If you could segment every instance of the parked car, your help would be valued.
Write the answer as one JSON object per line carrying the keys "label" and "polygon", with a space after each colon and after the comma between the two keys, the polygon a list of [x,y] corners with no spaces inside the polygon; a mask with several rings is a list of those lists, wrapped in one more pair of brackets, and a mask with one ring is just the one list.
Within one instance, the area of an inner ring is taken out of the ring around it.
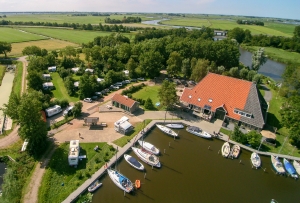
{"label": "parked car", "polygon": [[125,80],[125,82],[124,80],[125,84],[129,84],[130,82],[130,80]]}
{"label": "parked car", "polygon": [[137,78],[137,80],[142,81],[146,80],[143,78]]}
{"label": "parked car", "polygon": [[191,85],[195,85],[197,84],[193,81],[189,81],[187,82]]}
{"label": "parked car", "polygon": [[107,93],[111,92],[110,91],[110,89],[109,90],[108,88],[103,90]]}
{"label": "parked car", "polygon": [[117,86],[111,85],[109,89],[112,90],[116,90],[120,88]]}
{"label": "parked car", "polygon": [[95,95],[100,96],[102,96],[102,92],[95,92]]}
{"label": "parked car", "polygon": [[132,79],[129,81],[134,82],[138,81],[136,80],[138,79]]}
{"label": "parked car", "polygon": [[82,101],[90,103],[92,102],[92,99],[90,98],[84,98],[84,100]]}
{"label": "parked car", "polygon": [[92,96],[91,99],[94,100],[98,100],[98,96],[96,95],[94,96]]}
{"label": "parked car", "polygon": [[123,83],[122,82],[118,82],[113,85],[115,86],[122,87],[123,85]]}
{"label": "parked car", "polygon": [[102,95],[106,95],[108,93],[104,90],[102,90],[101,93]]}
{"label": "parked car", "polygon": [[75,106],[71,106],[67,107],[63,113],[63,116],[67,115],[71,115],[72,111],[72,110],[74,107]]}

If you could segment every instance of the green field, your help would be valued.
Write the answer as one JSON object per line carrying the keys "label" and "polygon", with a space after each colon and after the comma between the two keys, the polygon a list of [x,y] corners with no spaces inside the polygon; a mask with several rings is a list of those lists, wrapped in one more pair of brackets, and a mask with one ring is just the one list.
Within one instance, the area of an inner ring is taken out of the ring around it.
{"label": "green field", "polygon": [[[69,143],[63,143],[56,149],[48,165],[45,173],[43,177],[42,183],[40,187],[38,196],[39,202],[50,203],[61,202],[71,194],[75,190],[95,173],[99,169],[113,156],[115,152],[114,148],[105,143],[80,143],[81,150],[80,151],[80,155],[86,155],[86,159],[82,159],[76,168],[68,166]],[[95,151],[94,148],[97,144],[101,150]]]}
{"label": "green field", "polygon": [[12,43],[21,42],[32,41],[46,39],[46,37],[39,36],[34,34],[23,32],[17,29],[9,28],[0,27],[0,41],[2,41]]}
{"label": "green field", "polygon": [[13,86],[13,90],[12,88],[13,93],[21,95],[22,82],[23,68],[23,64],[22,62],[18,62],[17,67],[15,74],[15,75]]}
{"label": "green field", "polygon": [[0,65],[0,86],[1,86],[3,78],[5,74],[6,67],[4,65]]}
{"label": "green field", "polygon": [[[286,64],[290,63],[295,64],[300,64],[300,53],[292,52],[286,50],[270,47],[264,47],[265,52],[268,57],[276,61],[278,61]],[[248,50],[253,51],[259,50],[257,49],[260,47],[254,46],[248,46],[244,47],[244,46],[242,47]]]}
{"label": "green field", "polygon": [[[48,28],[23,28],[21,29],[31,33],[35,33],[39,34],[53,38],[64,40],[79,44],[86,43],[93,41],[95,37],[102,36],[107,36],[113,33],[111,32],[91,31],[78,30],[62,29],[58,29],[52,28],[54,29]],[[125,36],[131,38],[133,37],[133,35],[128,33],[124,33]]]}
{"label": "green field", "polygon": [[271,23],[264,25],[266,26],[244,25],[240,25],[236,23],[236,20],[228,19],[213,19],[193,18],[175,18],[166,21],[162,21],[161,23],[167,25],[172,25],[187,26],[200,27],[205,26],[213,28],[213,29],[230,30],[236,27],[239,27],[244,29],[248,29],[250,30],[252,34],[261,34],[270,35],[283,36],[290,37],[293,35],[292,33],[294,29],[295,25],[289,25],[277,23]]}
{"label": "green field", "polygon": [[64,85],[64,83],[62,79],[57,72],[51,74],[53,85],[54,83],[55,88],[56,89],[52,91],[53,95],[56,99],[63,100],[61,99],[66,99],[70,102],[75,102],[79,101],[79,98],[77,97],[73,97],[69,96],[66,89]]}
{"label": "green field", "polygon": [[154,106],[155,106],[156,108],[155,103],[159,102],[158,93],[160,86],[156,85],[154,86],[146,86],[142,88],[144,89],[142,89],[137,92],[133,94],[132,93],[132,98],[133,97],[137,99],[142,99],[147,100],[149,98],[151,99]]}

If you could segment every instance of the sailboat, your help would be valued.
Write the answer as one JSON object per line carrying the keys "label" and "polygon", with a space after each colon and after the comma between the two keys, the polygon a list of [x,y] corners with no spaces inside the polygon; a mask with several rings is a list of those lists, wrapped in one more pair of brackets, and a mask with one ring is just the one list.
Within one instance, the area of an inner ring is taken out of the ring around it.
{"label": "sailboat", "polygon": [[291,163],[285,158],[283,160],[284,166],[286,170],[289,174],[290,176],[296,179],[298,178],[298,176],[295,169]]}
{"label": "sailboat", "polygon": [[[115,169],[107,169],[109,176],[114,183],[121,189],[128,193],[130,193],[133,189],[134,188],[132,182],[125,176],[119,172]],[[114,165],[117,165],[117,152],[116,155],[116,164]]]}

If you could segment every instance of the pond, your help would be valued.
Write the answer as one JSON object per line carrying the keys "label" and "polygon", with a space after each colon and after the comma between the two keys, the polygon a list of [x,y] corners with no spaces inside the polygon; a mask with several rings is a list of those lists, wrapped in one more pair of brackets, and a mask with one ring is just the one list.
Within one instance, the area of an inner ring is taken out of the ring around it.
{"label": "pond", "polygon": [[[263,75],[267,76],[275,80],[276,81],[281,81],[282,79],[282,75],[284,72],[286,65],[282,63],[277,62],[270,59],[268,59],[264,65],[260,67],[259,71],[258,72]],[[240,48],[240,62],[244,64],[246,66],[251,67],[252,61],[252,53],[244,49]]]}
{"label": "pond", "polygon": [[[144,140],[150,142],[160,149],[161,153],[159,157],[162,167],[157,169],[143,163],[147,171],[142,172],[132,168],[123,158],[117,162],[117,169],[126,176],[133,182],[138,178],[141,182],[141,188],[129,194],[124,195],[123,191],[114,184],[107,174],[104,174],[100,180],[103,184],[101,188],[96,191],[93,197],[93,203],[102,202],[145,202],[208,202],[229,202],[233,203],[248,202],[270,202],[271,199],[275,199],[279,202],[298,202],[300,198],[300,183],[289,177],[277,175],[272,168],[270,157],[262,157],[262,168],[258,169],[253,169],[250,160],[251,152],[244,150],[243,149],[238,159],[228,159],[222,157],[220,151],[221,147],[224,142],[216,139],[210,140],[203,139],[189,133],[184,130],[179,131],[180,138],[175,140],[171,137],[164,134],[159,129],[154,128]],[[130,149],[127,153],[138,159]]]}

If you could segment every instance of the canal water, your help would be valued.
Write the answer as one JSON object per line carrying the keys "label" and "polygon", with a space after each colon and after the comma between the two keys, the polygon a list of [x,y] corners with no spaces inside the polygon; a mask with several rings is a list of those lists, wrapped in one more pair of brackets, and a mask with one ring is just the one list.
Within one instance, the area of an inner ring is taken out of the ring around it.
{"label": "canal water", "polygon": [[[93,203],[104,202],[110,203],[119,202],[132,202],[136,203],[159,202],[176,202],[180,203],[185,202],[229,202],[233,203],[248,202],[264,202],[269,203],[272,198],[281,203],[286,202],[299,202],[300,198],[300,182],[285,176],[276,175],[272,168],[270,157],[262,157],[262,169],[252,169],[250,159],[251,152],[244,150],[243,149],[238,159],[231,159],[223,158],[219,151],[223,143],[221,140],[207,140],[196,136],[189,133],[184,130],[179,131],[180,138],[175,140],[171,137],[164,134],[155,127],[144,140],[150,142],[159,148],[161,152],[160,159],[162,166],[160,169],[152,168],[142,162],[146,168],[146,172],[141,172],[133,168],[122,158],[117,162],[117,169],[126,176],[133,182],[137,179],[141,180],[141,188],[135,191],[130,194],[126,194],[113,183],[107,174],[103,175],[100,180],[103,184],[101,188],[96,191],[93,197]],[[137,158],[137,157],[130,149],[127,153]]]}

